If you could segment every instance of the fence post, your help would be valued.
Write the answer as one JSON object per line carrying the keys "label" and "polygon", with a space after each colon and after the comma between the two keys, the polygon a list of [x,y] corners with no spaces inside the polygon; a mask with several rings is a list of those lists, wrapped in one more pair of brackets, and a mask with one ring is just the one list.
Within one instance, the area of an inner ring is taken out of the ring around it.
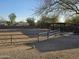
{"label": "fence post", "polygon": [[50,31],[49,29],[47,32],[47,39],[49,39],[49,35]]}
{"label": "fence post", "polygon": [[38,34],[38,43],[39,41],[39,32]]}
{"label": "fence post", "polygon": [[12,33],[11,35],[11,46],[12,44]]}

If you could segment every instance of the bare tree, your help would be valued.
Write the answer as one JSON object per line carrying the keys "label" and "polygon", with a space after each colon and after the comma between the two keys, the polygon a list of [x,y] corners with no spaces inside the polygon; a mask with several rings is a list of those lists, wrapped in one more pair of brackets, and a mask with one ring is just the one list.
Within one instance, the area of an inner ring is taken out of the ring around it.
{"label": "bare tree", "polygon": [[54,14],[59,15],[60,14],[64,14],[62,13],[67,14],[79,14],[79,0],[39,0],[43,2],[42,3],[41,5],[37,10],[38,15],[39,14],[43,14],[46,15],[51,13]]}

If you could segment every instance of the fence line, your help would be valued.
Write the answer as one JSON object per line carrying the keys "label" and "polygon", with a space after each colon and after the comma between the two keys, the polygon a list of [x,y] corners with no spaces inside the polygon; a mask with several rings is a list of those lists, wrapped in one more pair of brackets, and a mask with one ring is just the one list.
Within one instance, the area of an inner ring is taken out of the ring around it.
{"label": "fence line", "polygon": [[[18,37],[15,38],[12,36],[16,35],[14,36],[19,35],[25,35],[23,34],[7,34],[9,35],[5,34],[7,35],[0,35],[0,36],[4,36],[3,38],[0,38],[0,42],[1,40],[0,44],[2,44],[6,43],[4,44],[8,43],[9,44],[10,42],[10,45],[13,45],[13,43],[17,43],[15,44],[23,42],[26,43],[31,43],[33,42],[27,39],[32,39],[28,37],[16,38]],[[10,36],[9,37],[8,39],[8,37],[6,38],[5,36]],[[24,41],[22,40],[25,39]],[[2,42],[3,41],[5,42]]]}
{"label": "fence line", "polygon": [[44,35],[44,33],[47,38],[45,39],[49,39],[50,36],[58,34],[60,34],[62,33],[58,30],[47,30],[49,31],[45,32],[38,33],[38,42],[40,42],[40,36]]}
{"label": "fence line", "polygon": [[[9,34],[0,34],[0,36],[4,36],[4,38],[0,38],[0,42],[1,40],[5,40],[5,42],[4,43],[10,43],[10,45],[13,45],[13,43],[21,43],[21,42],[24,42],[24,43],[33,43],[34,42],[34,40],[32,40],[32,38],[30,38],[32,41],[28,40],[29,39],[29,37],[22,37],[22,38],[18,38],[18,37],[16,37],[14,38],[13,36],[16,36],[17,35],[19,36],[19,35],[25,35],[21,33],[20,34],[12,34],[12,33],[9,33]],[[36,41],[40,42],[40,36],[44,36],[46,39],[49,39],[50,36],[52,36],[52,35],[60,34],[59,28],[58,30],[52,30],[53,31],[49,30],[45,32],[40,32],[40,33],[37,33],[38,35],[34,37],[36,38]],[[11,36],[6,38],[5,36]],[[24,41],[19,39],[25,39]],[[7,40],[11,40],[7,42]],[[1,42],[0,44],[2,43],[3,44],[3,42]],[[16,40],[18,40],[16,41]],[[28,41],[27,41],[28,40]]]}

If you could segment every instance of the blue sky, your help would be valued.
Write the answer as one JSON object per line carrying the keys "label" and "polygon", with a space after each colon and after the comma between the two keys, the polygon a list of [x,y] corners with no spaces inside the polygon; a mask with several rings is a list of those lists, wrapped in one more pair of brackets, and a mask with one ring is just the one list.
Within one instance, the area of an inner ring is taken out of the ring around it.
{"label": "blue sky", "polygon": [[22,20],[23,21],[28,17],[33,17],[33,15],[32,15],[34,12],[35,8],[37,8],[39,3],[39,0],[0,0],[0,16],[5,18],[6,19],[7,18],[8,20],[8,15],[12,13],[15,13],[17,17],[16,20],[18,21]]}

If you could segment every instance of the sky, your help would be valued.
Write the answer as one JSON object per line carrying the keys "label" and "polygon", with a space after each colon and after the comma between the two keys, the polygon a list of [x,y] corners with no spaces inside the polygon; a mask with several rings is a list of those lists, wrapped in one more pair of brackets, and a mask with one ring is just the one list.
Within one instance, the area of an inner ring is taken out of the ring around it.
{"label": "sky", "polygon": [[12,13],[15,13],[17,17],[16,20],[17,21],[26,21],[24,20],[28,17],[34,17],[34,15],[33,15],[35,11],[35,7],[36,9],[39,4],[39,0],[0,0],[0,17],[2,17],[6,19],[8,19],[8,15]]}

